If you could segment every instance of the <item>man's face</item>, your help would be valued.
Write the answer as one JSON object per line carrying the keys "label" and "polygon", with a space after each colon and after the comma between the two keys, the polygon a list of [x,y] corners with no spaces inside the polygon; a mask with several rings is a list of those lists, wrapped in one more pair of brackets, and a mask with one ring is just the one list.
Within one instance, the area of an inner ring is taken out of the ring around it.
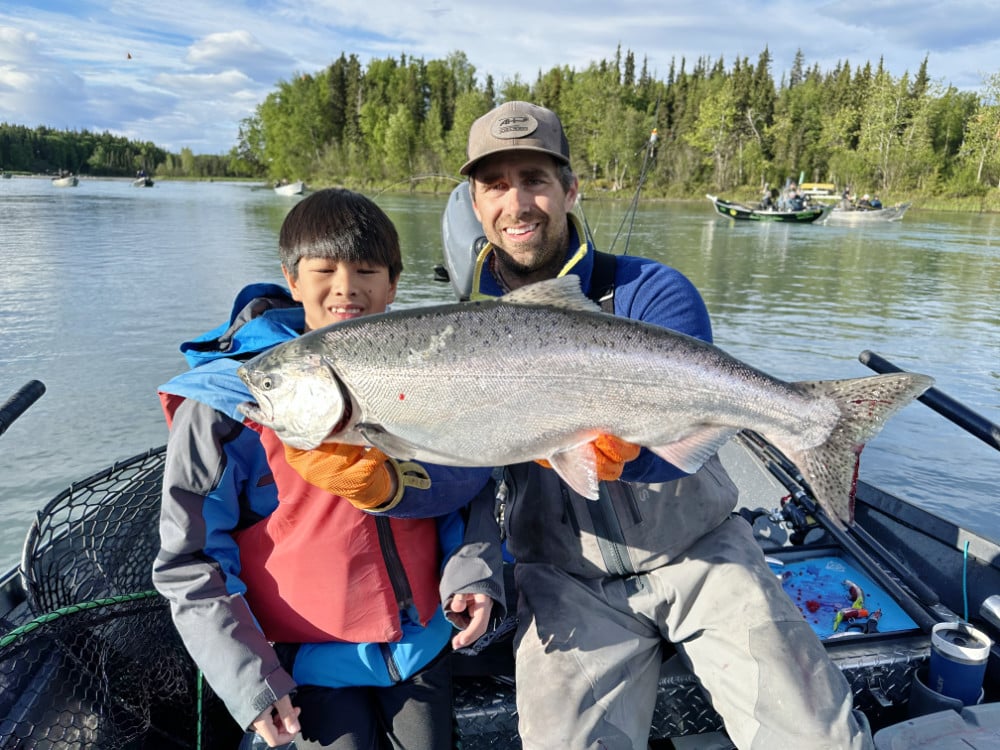
{"label": "man's face", "polygon": [[560,183],[558,165],[551,156],[529,151],[510,151],[485,158],[476,167],[472,184],[473,207],[487,238],[497,250],[497,259],[506,282],[513,288],[556,275],[562,265],[568,245],[568,226],[567,215],[573,207],[577,196],[576,180],[567,192]]}
{"label": "man's face", "polygon": [[376,313],[384,312],[395,297],[397,282],[389,280],[389,269],[384,266],[322,258],[303,258],[299,261],[297,277],[293,278],[284,268],[283,271],[293,297],[304,305],[306,330],[313,330],[337,322]]}

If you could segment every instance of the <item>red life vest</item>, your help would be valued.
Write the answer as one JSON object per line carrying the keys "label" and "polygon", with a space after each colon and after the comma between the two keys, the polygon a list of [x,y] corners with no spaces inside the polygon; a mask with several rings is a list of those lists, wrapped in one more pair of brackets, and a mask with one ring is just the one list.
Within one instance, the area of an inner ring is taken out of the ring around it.
{"label": "red life vest", "polygon": [[[354,507],[347,501],[310,485],[286,463],[283,445],[272,430],[253,425],[259,431],[278,488],[279,506],[270,516],[233,535],[240,548],[241,578],[247,585],[246,599],[269,641],[307,643],[335,641],[358,642],[391,642],[401,639],[400,610],[406,607],[397,599],[375,517]],[[425,626],[441,603],[438,588],[441,560],[436,522],[432,519],[381,519],[378,523],[387,524],[402,568],[421,624]]]}

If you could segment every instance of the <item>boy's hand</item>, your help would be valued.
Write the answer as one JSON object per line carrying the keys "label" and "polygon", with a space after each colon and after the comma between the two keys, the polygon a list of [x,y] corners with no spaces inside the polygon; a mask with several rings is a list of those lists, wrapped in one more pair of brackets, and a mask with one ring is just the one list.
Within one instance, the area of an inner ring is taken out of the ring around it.
{"label": "boy's hand", "polygon": [[309,483],[330,493],[344,498],[360,509],[367,510],[384,505],[395,493],[396,472],[391,468],[388,457],[379,449],[336,443],[324,443],[312,450],[301,450],[285,445],[285,454],[288,464]]}
{"label": "boy's hand", "polygon": [[456,594],[446,606],[446,615],[453,624],[461,629],[452,639],[452,647],[456,650],[469,646],[485,634],[493,606],[493,600],[487,594]]}
{"label": "boy's hand", "polygon": [[301,729],[298,718],[302,708],[292,706],[290,697],[286,695],[279,699],[267,709],[252,723],[251,728],[266,741],[270,748],[290,743]]}
{"label": "boy's hand", "polygon": [[[630,443],[608,434],[601,434],[590,443],[594,448],[597,475],[600,481],[613,481],[620,478],[625,464],[638,456],[641,450],[640,446]],[[540,459],[536,462],[551,469],[550,463],[544,459]]]}

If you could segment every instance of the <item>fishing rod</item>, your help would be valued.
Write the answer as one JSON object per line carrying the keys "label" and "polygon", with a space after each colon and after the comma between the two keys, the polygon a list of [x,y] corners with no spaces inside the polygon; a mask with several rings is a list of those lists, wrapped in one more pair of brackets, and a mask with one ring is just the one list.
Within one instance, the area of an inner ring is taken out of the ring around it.
{"label": "fishing rod", "polygon": [[[629,222],[629,227],[625,242],[625,248],[622,254],[626,256],[637,212],[640,194],[655,159],[659,140],[658,129],[653,126],[649,138],[642,148],[644,154],[635,192],[616,234],[609,248],[609,252],[613,253],[617,242],[627,221]],[[654,125],[659,115],[660,99],[658,97],[654,119]]]}
{"label": "fishing rod", "polygon": [[413,184],[420,181],[430,179],[440,179],[460,184],[465,181],[458,179],[451,175],[440,173],[430,173],[426,174],[413,176],[397,181],[386,186],[370,196],[373,199],[377,198],[386,192],[402,184]]}
{"label": "fishing rod", "polygon": [[[1000,451],[1000,426],[984,417],[936,388],[931,387],[917,399],[974,436],[996,449]],[[878,373],[896,373],[906,372],[879,355],[869,350],[863,350],[859,356],[859,361]]]}
{"label": "fishing rod", "polygon": [[[614,249],[627,221],[629,222],[629,229],[625,239],[626,245],[623,255],[628,255],[628,246],[634,225],[640,194],[655,159],[659,140],[658,129],[654,126],[659,116],[661,97],[657,97],[654,124],[648,139],[641,149],[644,155],[635,192],[616,233],[608,249],[608,253],[614,253]],[[586,237],[591,246],[596,247],[591,229],[583,207],[583,200],[578,196],[576,207],[579,213],[583,224]]]}

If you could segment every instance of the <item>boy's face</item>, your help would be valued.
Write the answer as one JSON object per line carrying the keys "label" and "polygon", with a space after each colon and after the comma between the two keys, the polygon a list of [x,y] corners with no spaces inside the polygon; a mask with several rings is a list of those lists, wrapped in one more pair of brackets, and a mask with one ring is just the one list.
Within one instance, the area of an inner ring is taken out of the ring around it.
{"label": "boy's face", "polygon": [[384,312],[395,297],[397,281],[390,281],[388,267],[362,263],[320,258],[303,258],[299,261],[297,278],[293,278],[287,270],[282,269],[294,299],[304,305],[306,330],[313,330],[341,321],[376,313]]}

